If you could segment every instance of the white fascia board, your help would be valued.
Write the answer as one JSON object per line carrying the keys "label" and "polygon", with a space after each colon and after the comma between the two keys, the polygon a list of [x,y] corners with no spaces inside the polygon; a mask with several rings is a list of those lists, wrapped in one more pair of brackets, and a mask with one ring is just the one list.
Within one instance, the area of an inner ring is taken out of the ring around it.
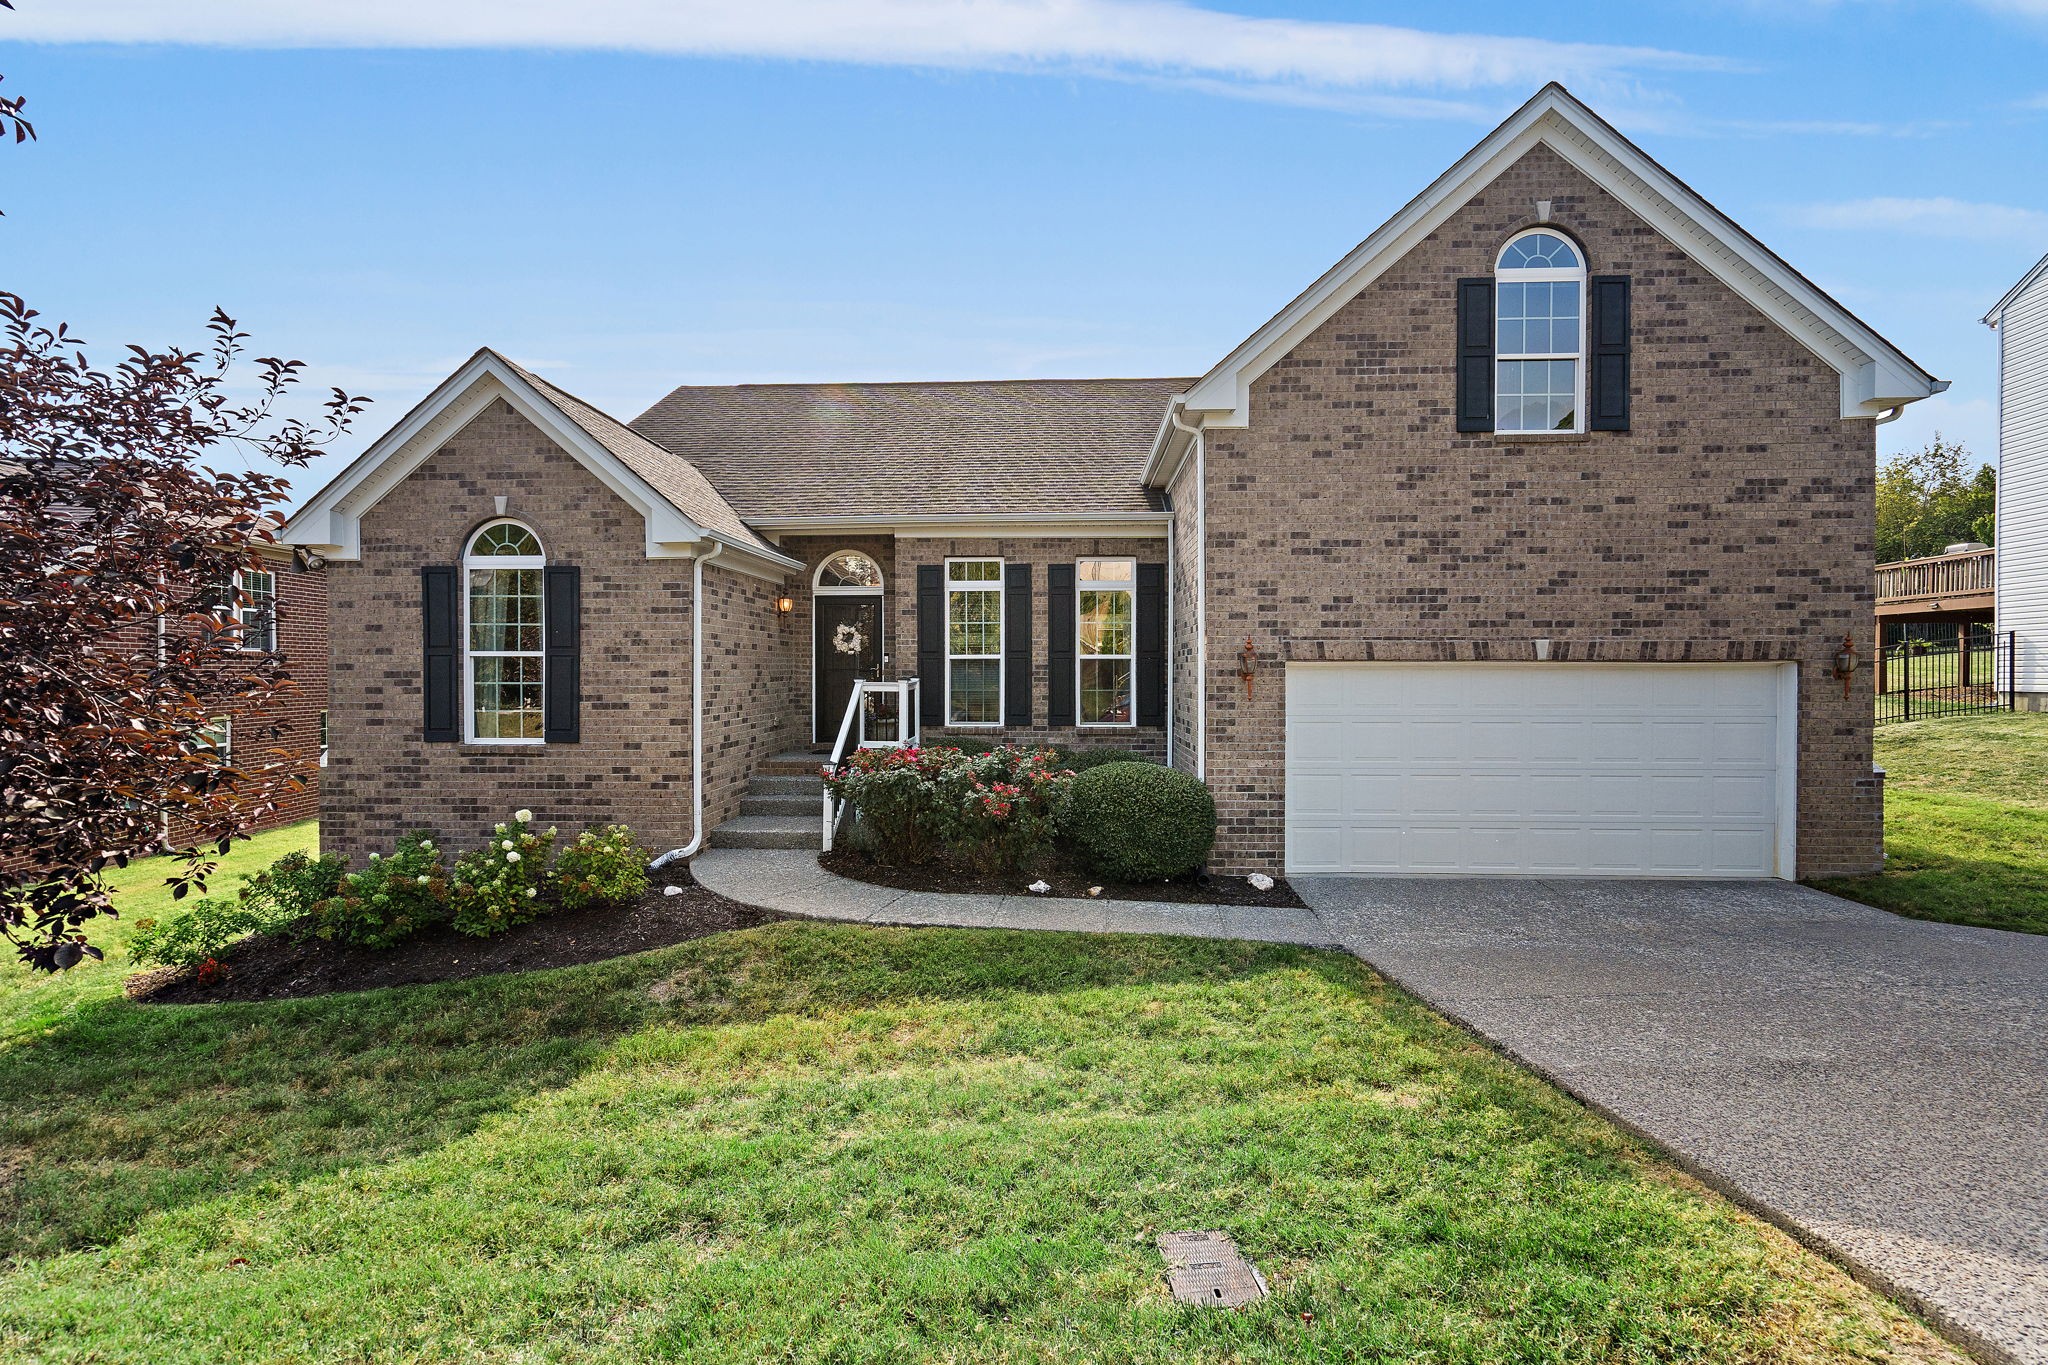
{"label": "white fascia board", "polygon": [[[739,541],[721,532],[705,530],[705,541],[725,547],[713,565],[773,582],[780,583],[792,575],[801,574],[806,566],[801,560]],[[691,553],[704,547],[692,547]]]}
{"label": "white fascia board", "polygon": [[1995,328],[1999,326],[2004,311],[2029,290],[2034,283],[2048,273],[2048,256],[2044,256],[2015,284],[1981,320],[1985,325]]}
{"label": "white fascia board", "polygon": [[962,516],[957,514],[882,514],[824,517],[748,517],[748,525],[767,536],[851,533],[892,533],[900,537],[924,538],[1007,537],[1036,534],[1051,537],[1156,537],[1164,535],[1174,519],[1170,511],[1083,514],[993,513]]}
{"label": "white fascia board", "polygon": [[643,515],[646,554],[651,558],[689,558],[706,535],[703,530],[573,422],[514,371],[487,350],[479,352],[319,492],[286,525],[280,538],[317,551],[330,560],[358,560],[361,554],[360,518],[494,401],[502,399],[585,466],[606,487]]}
{"label": "white fascia board", "polygon": [[1181,405],[1190,420],[1208,427],[1243,427],[1249,423],[1250,385],[1527,152],[1543,143],[1683,249],[1692,259],[1842,374],[1842,417],[1872,417],[1940,391],[1937,381],[1606,124],[1560,86],[1552,84],[1533,98],[1195,384]]}

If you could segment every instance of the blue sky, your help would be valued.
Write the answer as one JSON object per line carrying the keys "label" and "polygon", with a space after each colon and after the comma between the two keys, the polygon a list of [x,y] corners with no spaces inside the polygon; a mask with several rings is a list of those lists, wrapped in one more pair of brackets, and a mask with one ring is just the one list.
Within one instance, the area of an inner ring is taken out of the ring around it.
{"label": "blue sky", "polygon": [[1879,431],[1881,453],[1921,445],[1937,428],[1992,456],[1995,338],[1976,320],[2048,245],[2048,0],[1588,0],[1569,6],[1140,0],[577,0],[187,0],[19,0],[0,16],[0,90],[28,95],[40,142],[0,150],[0,282],[99,344],[192,340],[216,303],[239,317],[264,351],[306,359],[311,384],[339,384],[377,399],[367,427],[298,480],[312,488],[479,345],[493,345],[624,417],[678,382],[1194,374],[1207,368],[1540,86],[1558,77],[1685,179],[1955,388]]}

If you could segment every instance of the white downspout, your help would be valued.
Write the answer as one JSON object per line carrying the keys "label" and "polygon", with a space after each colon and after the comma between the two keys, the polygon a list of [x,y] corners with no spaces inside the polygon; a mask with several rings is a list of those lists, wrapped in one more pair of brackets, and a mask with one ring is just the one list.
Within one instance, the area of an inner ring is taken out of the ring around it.
{"label": "white downspout", "polygon": [[[1198,780],[1206,781],[1208,659],[1206,633],[1206,480],[1204,444],[1200,427],[1189,425],[1181,419],[1178,401],[1171,401],[1168,410],[1168,421],[1176,428],[1190,435],[1195,459],[1196,561],[1193,577],[1196,588],[1195,715],[1192,730],[1196,746],[1195,775]],[[1176,507],[1176,524],[1185,511]]]}
{"label": "white downspout", "polygon": [[658,856],[648,865],[655,870],[694,857],[702,846],[706,832],[704,827],[703,718],[703,645],[702,634],[704,575],[704,565],[720,557],[727,546],[717,541],[709,553],[695,556],[693,562],[692,625],[692,778],[693,836],[689,843]]}

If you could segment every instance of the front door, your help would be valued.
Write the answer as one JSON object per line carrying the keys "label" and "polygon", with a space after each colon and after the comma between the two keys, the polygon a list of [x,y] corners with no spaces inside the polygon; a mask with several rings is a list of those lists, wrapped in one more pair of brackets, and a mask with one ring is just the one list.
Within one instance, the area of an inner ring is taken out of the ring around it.
{"label": "front door", "polygon": [[878,680],[882,664],[881,595],[819,596],[814,599],[814,742],[831,743],[837,738],[856,679]]}

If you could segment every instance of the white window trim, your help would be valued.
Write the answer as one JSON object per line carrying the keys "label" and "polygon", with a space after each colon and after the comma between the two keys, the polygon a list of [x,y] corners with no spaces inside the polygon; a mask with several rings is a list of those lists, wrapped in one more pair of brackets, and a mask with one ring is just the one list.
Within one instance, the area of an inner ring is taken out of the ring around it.
{"label": "white window trim", "polygon": [[[1514,234],[1497,252],[1494,273],[1494,378],[1496,415],[1499,410],[1499,368],[1501,361],[1574,360],[1573,425],[1569,428],[1506,428],[1495,422],[1495,434],[1528,435],[1552,434],[1556,436],[1586,432],[1587,357],[1589,300],[1589,269],[1584,248],[1570,236],[1554,227],[1539,225]],[[1551,282],[1575,282],[1579,284],[1578,344],[1576,353],[1501,353],[1498,342],[1500,284],[1505,283]],[[1499,261],[1516,242],[1540,234],[1559,238],[1579,257],[1580,265],[1574,269],[1544,268],[1501,268]]]}
{"label": "white window trim", "polygon": [[[1004,651],[1007,646],[1007,562],[999,556],[959,556],[944,560],[943,628],[946,632],[944,725],[950,729],[1002,729],[1007,711],[1007,670],[1004,666]],[[958,588],[961,592],[994,592],[997,597],[998,648],[994,655],[952,653],[950,636],[950,604],[956,588],[951,569],[962,563],[993,563],[998,567],[995,579],[985,587],[980,579]],[[997,663],[998,694],[997,717],[994,721],[955,721],[952,700],[953,662],[957,660],[990,660]]]}
{"label": "white window trim", "polygon": [[[1088,556],[1075,562],[1075,637],[1074,712],[1077,728],[1088,730],[1134,730],[1138,728],[1136,705],[1136,642],[1138,635],[1138,598],[1136,588],[1136,558],[1120,556]],[[1128,593],[1131,603],[1130,654],[1083,654],[1081,627],[1081,595],[1091,591],[1122,591]],[[1126,661],[1130,665],[1127,707],[1130,717],[1128,721],[1086,721],[1082,719],[1082,687],[1083,665],[1090,660]],[[1129,571],[1123,579],[1085,581],[1080,574],[1080,564],[1086,561],[1124,564]]]}
{"label": "white window trim", "polygon": [[[474,651],[471,647],[471,592],[469,575],[472,568],[546,570],[545,543],[531,526],[515,518],[495,518],[474,529],[465,542],[461,563],[460,593],[462,604],[462,685],[465,744],[503,746],[544,746],[546,737],[524,738],[480,737],[476,731],[474,658],[498,657],[538,658],[541,662],[541,713],[545,717],[546,682],[545,677],[546,613],[544,572],[542,588],[542,648],[537,651]],[[541,556],[473,555],[471,549],[479,537],[498,525],[515,525],[528,532],[543,548]]]}
{"label": "white window trim", "polygon": [[[281,588],[280,577],[275,569],[259,570],[271,579],[270,609],[267,625],[267,643],[255,645],[249,644],[247,635],[248,627],[243,614],[245,609],[238,600],[231,600],[227,607],[236,635],[235,651],[243,653],[260,654],[276,653],[278,648],[277,607]],[[238,597],[246,591],[245,575],[250,571],[238,568],[233,573],[230,583],[230,592]]]}

